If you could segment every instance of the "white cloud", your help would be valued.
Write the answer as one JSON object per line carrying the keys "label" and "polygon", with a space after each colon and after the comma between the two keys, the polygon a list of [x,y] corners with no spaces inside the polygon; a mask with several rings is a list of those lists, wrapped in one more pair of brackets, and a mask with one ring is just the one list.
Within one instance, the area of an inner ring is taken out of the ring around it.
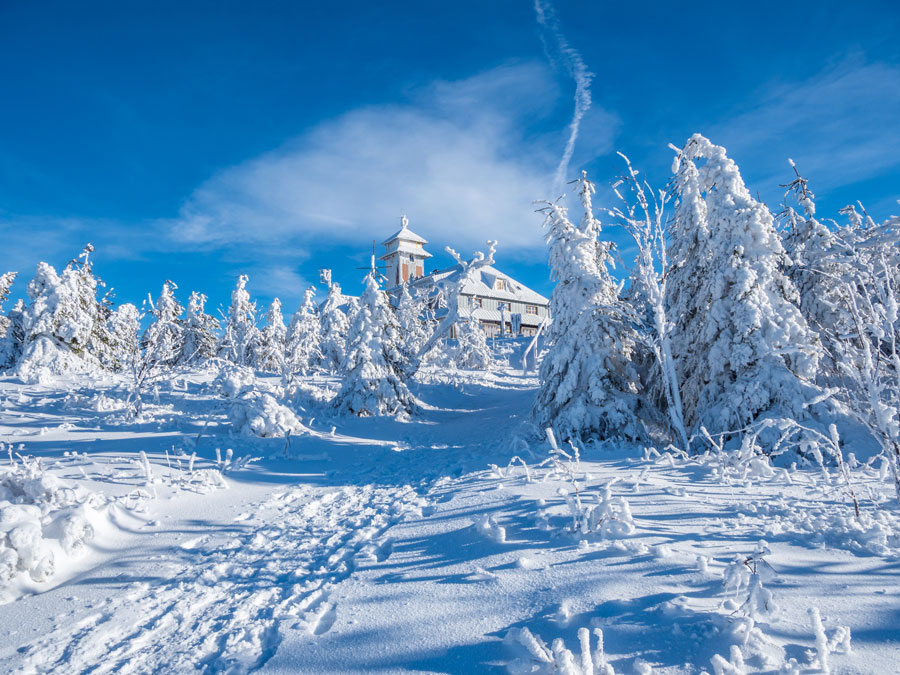
{"label": "white cloud", "polygon": [[[350,243],[361,245],[389,234],[401,213],[409,216],[411,227],[430,239],[449,242],[463,249],[481,247],[487,238],[498,238],[503,251],[512,251],[542,246],[541,232],[532,202],[550,195],[556,153],[547,136],[535,132],[534,124],[549,115],[558,95],[550,70],[534,63],[503,66],[459,82],[436,82],[411,92],[409,102],[360,108],[321,123],[281,148],[214,175],[190,196],[171,232],[187,244],[221,246],[247,242],[270,247],[293,241],[314,245]],[[613,116],[600,110],[598,118],[607,122],[592,148],[594,152],[610,151],[618,127]]]}

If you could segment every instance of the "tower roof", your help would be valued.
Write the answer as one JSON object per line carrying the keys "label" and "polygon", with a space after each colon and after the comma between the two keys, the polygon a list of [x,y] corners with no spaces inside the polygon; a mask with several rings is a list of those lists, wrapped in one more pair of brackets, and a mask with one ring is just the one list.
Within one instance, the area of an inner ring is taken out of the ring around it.
{"label": "tower roof", "polygon": [[382,245],[387,246],[397,240],[422,244],[429,243],[424,238],[408,229],[408,220],[404,215],[401,219],[401,229],[399,230],[383,242]]}

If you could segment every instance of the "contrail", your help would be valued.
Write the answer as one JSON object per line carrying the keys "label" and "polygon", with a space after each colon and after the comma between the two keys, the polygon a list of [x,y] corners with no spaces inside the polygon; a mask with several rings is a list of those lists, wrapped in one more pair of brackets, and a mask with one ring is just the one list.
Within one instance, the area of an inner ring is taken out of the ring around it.
{"label": "contrail", "polygon": [[[554,40],[562,62],[576,83],[574,113],[569,128],[569,137],[554,177],[554,189],[562,192],[567,176],[569,164],[573,155],[581,121],[591,105],[590,83],[594,75],[588,70],[579,52],[569,45],[561,29],[553,7],[548,0],[535,0],[534,5],[538,23]],[[549,57],[553,60],[547,43],[542,33],[541,38]]]}

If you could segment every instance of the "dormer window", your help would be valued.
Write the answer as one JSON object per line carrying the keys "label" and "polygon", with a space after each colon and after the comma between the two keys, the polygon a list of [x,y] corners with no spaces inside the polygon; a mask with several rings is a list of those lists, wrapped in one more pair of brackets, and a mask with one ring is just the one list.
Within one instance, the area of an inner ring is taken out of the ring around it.
{"label": "dormer window", "polygon": [[506,280],[502,279],[497,279],[495,282],[495,290],[499,291],[503,291],[507,290]]}

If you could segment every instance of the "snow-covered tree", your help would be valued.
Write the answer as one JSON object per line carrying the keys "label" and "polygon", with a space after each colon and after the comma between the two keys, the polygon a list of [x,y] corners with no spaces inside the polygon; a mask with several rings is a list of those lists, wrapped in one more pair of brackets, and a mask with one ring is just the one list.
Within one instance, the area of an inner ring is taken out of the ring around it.
{"label": "snow-covered tree", "polygon": [[[11,287],[17,275],[17,272],[8,272],[0,276],[0,309],[9,296]],[[5,317],[0,317],[0,335],[5,334],[5,328],[6,326]]]}
{"label": "snow-covered tree", "polygon": [[437,296],[430,299],[432,303],[446,306],[447,312],[431,333],[416,356],[410,359],[406,369],[407,377],[412,377],[422,364],[431,356],[431,352],[440,344],[441,340],[450,334],[452,328],[460,319],[460,300],[463,288],[473,279],[478,270],[493,264],[497,241],[489,240],[488,245],[488,253],[476,252],[470,260],[464,261],[456,251],[449,247],[445,249],[456,261],[460,269],[459,274],[449,275],[437,288]]}
{"label": "snow-covered tree", "polygon": [[282,371],[284,363],[286,336],[286,328],[281,309],[283,303],[276,297],[270,305],[266,317],[266,324],[260,332],[258,344],[254,352],[254,364],[256,368],[267,372],[278,373]]}
{"label": "snow-covered tree", "polygon": [[339,283],[330,283],[327,297],[321,311],[321,337],[319,343],[319,347],[321,354],[321,365],[324,370],[337,373],[345,359],[347,334],[349,329],[349,320],[340,307],[345,302]]}
{"label": "snow-covered tree", "polygon": [[0,371],[6,370],[15,366],[21,358],[24,347],[25,332],[24,327],[25,305],[24,300],[18,300],[6,317],[6,326],[4,334],[0,341]]}
{"label": "snow-covered tree", "polygon": [[246,289],[246,285],[249,279],[248,275],[240,275],[236,287],[231,296],[232,301],[227,315],[223,337],[217,350],[219,356],[241,366],[251,365],[252,355],[258,343],[259,333],[256,324],[256,303],[250,301],[250,297]]}
{"label": "snow-covered tree", "polygon": [[141,340],[143,348],[147,353],[149,359],[160,367],[170,367],[174,366],[182,354],[184,334],[180,319],[183,309],[174,296],[174,292],[177,287],[173,282],[166,280],[163,285],[161,293],[151,311],[153,320],[145,332]]}
{"label": "snow-covered tree", "polygon": [[317,307],[314,300],[315,292],[313,288],[308,288],[305,293],[303,301],[297,311],[293,316],[286,335],[285,368],[286,373],[297,373],[306,374],[316,366],[321,360],[321,354],[319,344],[321,337],[321,325]]}
{"label": "snow-covered tree", "polygon": [[[856,283],[851,279],[839,283],[841,299],[851,316],[851,330],[830,333],[830,338],[841,379],[840,395],[844,405],[860,423],[864,425],[878,442],[890,467],[897,498],[900,503],[900,266],[888,263],[888,254],[884,251],[879,259],[869,263],[861,262]],[[892,219],[895,236],[900,226],[900,218]]]}
{"label": "snow-covered tree", "polygon": [[461,369],[482,370],[489,369],[494,361],[484,332],[478,320],[471,316],[468,318],[458,321],[456,325],[457,341],[452,350],[452,359],[454,366]]}
{"label": "snow-covered tree", "polygon": [[574,439],[618,437],[637,438],[643,429],[638,414],[638,376],[632,364],[635,337],[623,316],[618,294],[619,289],[608,271],[612,262],[609,243],[599,241],[600,223],[594,216],[592,204],[593,186],[583,174],[576,185],[584,211],[580,225],[575,225],[569,219],[565,207],[555,203],[547,203],[545,224],[552,278],[557,281],[550,301],[554,319],[547,333],[550,348],[541,365],[540,387],[532,412],[539,427],[553,427],[560,439]]}
{"label": "snow-covered tree", "polygon": [[785,228],[782,239],[790,262],[787,268],[788,275],[798,292],[797,304],[810,327],[818,332],[823,342],[823,367],[831,376],[837,371],[833,356],[835,345],[830,342],[831,334],[842,334],[851,327],[852,318],[848,309],[841,300],[841,283],[853,277],[853,244],[841,240],[836,232],[817,219],[814,195],[808,188],[808,181],[801,176],[792,160],[790,162],[796,176],[788,186],[787,196],[793,194],[802,209],[802,215],[785,202],[783,217]]}
{"label": "snow-covered tree", "polygon": [[136,306],[128,302],[116,308],[110,315],[107,321],[107,329],[111,337],[114,348],[111,361],[106,366],[115,372],[122,372],[131,369],[134,356],[135,349],[139,349],[140,312]]}
{"label": "snow-covered tree", "polygon": [[366,287],[360,299],[360,306],[353,320],[347,342],[347,354],[342,369],[344,376],[341,389],[335,399],[335,405],[340,411],[360,416],[409,414],[416,408],[416,401],[406,385],[403,366],[404,357],[400,349],[401,341],[397,319],[384,293],[379,288],[373,271],[366,277]]}
{"label": "snow-covered tree", "polygon": [[618,153],[626,162],[626,171],[613,187],[622,205],[606,210],[623,226],[633,239],[638,251],[630,276],[630,286],[627,300],[631,308],[638,339],[645,349],[635,359],[643,379],[645,398],[666,412],[674,439],[684,448],[688,448],[689,440],[685,423],[679,383],[670,336],[672,324],[667,315],[666,294],[669,265],[666,249],[667,243],[665,209],[671,197],[664,191],[655,192],[646,181],[638,178],[638,173],[624,154]]}
{"label": "snow-covered tree", "polygon": [[48,370],[55,373],[70,371],[86,371],[98,368],[99,362],[88,347],[91,343],[98,313],[84,291],[90,280],[69,265],[60,276],[48,263],[42,262],[37,265],[36,274],[27,287],[27,293],[30,300],[22,318],[23,330],[23,354],[18,366],[20,373],[24,376],[35,370]]}
{"label": "snow-covered tree", "polygon": [[[13,361],[17,356],[16,352],[19,351],[15,347],[17,341],[15,335],[8,335],[12,323],[10,317],[0,314],[0,370],[4,370],[12,365]],[[0,276],[0,310],[2,310],[3,303],[8,299],[11,287],[17,275],[17,272],[8,272]]]}
{"label": "snow-covered tree", "polygon": [[402,340],[402,349],[407,361],[417,356],[428,339],[423,325],[422,316],[424,310],[423,303],[412,296],[409,291],[408,283],[403,283],[401,289],[397,304],[396,313]]}
{"label": "snow-covered tree", "polygon": [[183,323],[183,333],[182,352],[179,360],[179,364],[189,364],[202,362],[215,357],[218,339],[217,335],[219,328],[218,321],[212,316],[204,312],[207,298],[204,294],[194,291],[189,299]]}
{"label": "snow-covered tree", "polygon": [[725,150],[696,133],[676,155],[674,185],[677,197],[669,251],[670,269],[667,288],[669,315],[674,324],[671,336],[687,425],[719,432],[740,429],[776,407],[782,416],[799,415],[811,395],[820,353],[819,341],[792,300],[798,295],[784,271],[788,261],[770,211],[750,195],[734,162],[726,156]]}

